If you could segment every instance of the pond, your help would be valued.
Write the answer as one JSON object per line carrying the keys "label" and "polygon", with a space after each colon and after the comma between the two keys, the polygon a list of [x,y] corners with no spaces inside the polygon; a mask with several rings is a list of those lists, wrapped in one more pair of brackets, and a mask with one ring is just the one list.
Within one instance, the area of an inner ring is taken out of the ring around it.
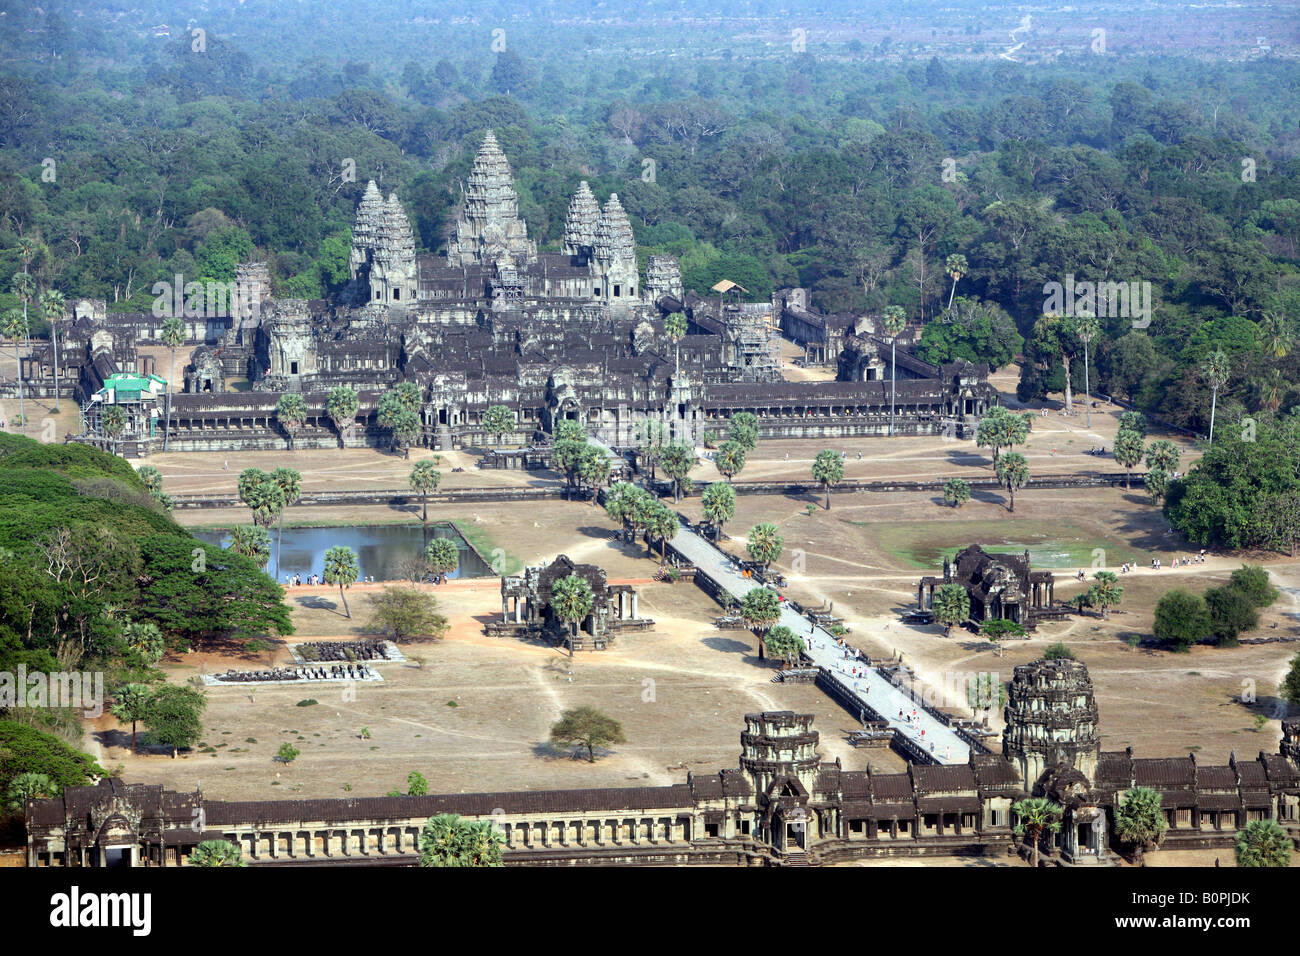
{"label": "pond", "polygon": [[[494,576],[494,571],[468,544],[456,528],[449,523],[430,523],[427,527],[420,525],[382,525],[284,528],[281,546],[281,569],[275,562],[276,528],[270,528],[271,556],[266,571],[283,584],[286,575],[300,574],[304,581],[311,573],[324,574],[324,554],[330,547],[347,546],[358,554],[361,580],[371,576],[377,581],[390,581],[403,579],[399,565],[404,559],[421,554],[433,538],[446,538],[456,542],[460,555],[459,567],[449,578]],[[195,536],[204,542],[225,547],[230,543],[229,530],[194,531]]]}

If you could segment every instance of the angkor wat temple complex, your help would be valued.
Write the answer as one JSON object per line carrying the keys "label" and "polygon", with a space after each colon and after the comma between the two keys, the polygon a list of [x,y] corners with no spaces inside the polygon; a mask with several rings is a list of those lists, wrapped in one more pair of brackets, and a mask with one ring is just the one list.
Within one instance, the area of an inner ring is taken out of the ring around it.
{"label": "angkor wat temple complex", "polygon": [[1048,861],[1066,864],[1113,863],[1114,812],[1128,790],[1141,786],[1158,791],[1169,827],[1165,848],[1231,848],[1237,830],[1251,820],[1274,818],[1295,838],[1300,832],[1300,721],[1284,720],[1281,753],[1203,766],[1195,756],[1139,758],[1128,751],[1102,752],[1092,685],[1084,664],[1071,660],[1042,660],[1016,667],[1008,698],[1001,756],[975,743],[965,765],[909,765],[902,774],[850,769],[821,760],[812,715],[785,711],[746,714],[738,768],[687,774],[685,783],[652,787],[230,802],[111,779],[26,804],[29,866],[180,865],[199,842],[219,839],[237,843],[251,864],[415,865],[420,831],[429,818],[444,811],[494,823],[505,835],[505,863],[540,865],[718,864],[763,865],[823,864],[888,856],[1005,855],[1014,847],[1014,801],[1027,795],[1047,796],[1062,808],[1061,827],[1046,848]]}
{"label": "angkor wat temple complex", "polygon": [[[295,438],[297,448],[390,443],[376,419],[378,397],[402,380],[418,383],[422,394],[422,444],[442,448],[479,443],[485,409],[501,403],[514,411],[520,440],[543,440],[561,418],[584,421],[588,433],[614,447],[634,446],[639,422],[664,421],[676,437],[698,441],[701,431],[741,410],[757,413],[764,437],[830,437],[888,433],[891,349],[870,316],[824,316],[809,308],[804,290],[781,290],[770,303],[751,304],[683,292],[681,269],[672,257],[651,255],[641,273],[631,224],[615,193],[601,206],[584,181],[570,202],[560,251],[544,252],[529,238],[506,156],[489,130],[476,156],[444,257],[417,253],[411,226],[396,193],[385,198],[372,180],[359,203],[350,254],[351,281],[337,301],[274,299],[265,264],[246,263],[224,289],[155,286],[166,302],[151,313],[108,313],[103,301],[74,301],[59,333],[60,390],[87,408],[85,441],[108,446],[94,405],[130,403],[127,428],[112,446],[126,456],[147,455],[161,446],[166,416],[153,394],[123,399],[108,384],[114,374],[171,374],[138,349],[157,344],[165,316],[182,315],[189,339],[176,363],[185,391],[172,397],[169,448],[186,451],[284,447],[274,407],[283,392],[302,393],[308,406],[308,424]],[[938,368],[910,353],[915,328],[896,351],[897,432],[965,436],[995,400],[986,366],[957,362]],[[781,332],[838,372],[836,381],[785,382],[777,352]],[[326,395],[335,386],[353,387],[361,397],[357,423],[337,429],[324,413]],[[33,394],[49,395],[54,388],[55,350],[45,344],[22,361]],[[673,312],[686,315],[689,333],[677,342],[668,336],[664,319]],[[193,294],[204,294],[202,310],[192,306]]]}

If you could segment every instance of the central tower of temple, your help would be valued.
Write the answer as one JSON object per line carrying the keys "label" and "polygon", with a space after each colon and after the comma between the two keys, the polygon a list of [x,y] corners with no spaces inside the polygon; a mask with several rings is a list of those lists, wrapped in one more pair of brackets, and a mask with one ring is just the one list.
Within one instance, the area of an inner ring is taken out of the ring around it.
{"label": "central tower of temple", "polygon": [[465,191],[464,205],[448,245],[448,265],[455,267],[480,265],[493,266],[508,256],[519,266],[536,260],[536,244],[528,239],[526,223],[519,217],[518,200],[509,164],[492,131],[488,130],[474,161]]}
{"label": "central tower of temple", "polygon": [[1100,752],[1098,710],[1087,667],[1076,659],[1037,660],[1017,667],[1008,689],[1003,740],[1003,754],[1020,772],[1024,788],[1031,793],[1048,772],[1071,768],[1083,774],[1090,781],[1095,780]]}

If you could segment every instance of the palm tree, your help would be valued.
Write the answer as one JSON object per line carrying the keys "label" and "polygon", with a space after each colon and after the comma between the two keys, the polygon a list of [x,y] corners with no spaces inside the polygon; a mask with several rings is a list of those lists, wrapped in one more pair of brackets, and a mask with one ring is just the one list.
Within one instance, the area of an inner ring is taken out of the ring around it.
{"label": "palm tree", "polygon": [[1090,416],[1091,402],[1090,398],[1089,357],[1089,344],[1100,332],[1100,325],[1096,317],[1089,313],[1080,312],[1076,318],[1074,326],[1075,335],[1084,344],[1085,362],[1085,413],[1086,417],[1085,426],[1091,428]]}
{"label": "palm tree", "polygon": [[1091,585],[1087,594],[1089,603],[1100,608],[1102,619],[1108,619],[1108,609],[1119,604],[1122,598],[1124,590],[1118,583],[1118,577],[1115,573],[1106,571],[1099,571],[1094,574],[1096,583]]}
{"label": "palm tree", "polygon": [[1015,802],[1011,809],[1018,819],[1013,831],[1028,838],[1031,848],[1031,865],[1036,868],[1039,861],[1039,846],[1043,832],[1058,832],[1061,826],[1060,819],[1063,813],[1061,806],[1045,798],[1039,797],[1031,797]]}
{"label": "palm tree", "polygon": [[58,323],[63,317],[65,310],[65,298],[62,292],[51,289],[41,295],[40,300],[44,317],[50,324],[51,330],[51,340],[53,352],[54,380],[54,412],[59,413],[59,376],[57,327]]}
{"label": "palm tree", "polygon": [[1113,449],[1115,460],[1126,469],[1125,484],[1126,491],[1130,486],[1130,479],[1131,469],[1135,467],[1141,462],[1144,449],[1142,437],[1136,432],[1121,428],[1116,437]]}
{"label": "palm tree", "polygon": [[133,753],[137,753],[137,722],[145,719],[153,694],[149,685],[138,683],[128,683],[116,694],[116,701],[110,709],[113,716],[120,721],[131,723],[131,748]]}
{"label": "palm tree", "polygon": [[680,495],[688,480],[686,475],[698,462],[693,448],[684,441],[674,440],[665,445],[661,465],[667,476],[672,480],[674,493],[674,504],[680,500]]}
{"label": "palm tree", "polygon": [[428,820],[419,837],[420,867],[502,867],[503,833],[489,821],[468,821],[454,814],[440,814]]}
{"label": "palm tree", "polygon": [[275,412],[276,418],[287,434],[290,452],[294,450],[296,433],[306,424],[307,412],[306,402],[300,394],[294,393],[287,393],[280,396],[276,405]]}
{"label": "palm tree", "polygon": [[934,591],[931,607],[937,621],[945,627],[945,637],[950,636],[952,627],[961,624],[970,617],[970,597],[966,589],[959,584],[949,583],[941,585]]}
{"label": "palm tree", "polygon": [[416,463],[413,467],[408,479],[411,487],[420,493],[422,501],[422,522],[427,523],[427,494],[437,488],[441,479],[441,473],[434,468],[434,462],[430,460],[424,460]]}
{"label": "palm tree", "polygon": [[185,324],[182,318],[175,315],[164,320],[160,333],[160,339],[170,348],[170,368],[165,415],[164,444],[163,451],[167,451],[169,444],[170,420],[172,401],[171,397],[174,386],[175,361],[176,351],[185,341]]}
{"label": "palm tree", "polygon": [[681,312],[674,312],[665,319],[665,332],[673,343],[675,348],[675,375],[680,377],[680,355],[679,342],[687,333],[687,320]]}
{"label": "palm tree", "polygon": [[[240,525],[232,528],[229,549],[234,552],[251,558],[264,570],[270,558],[271,553],[269,532],[257,525]],[[277,572],[279,558],[277,552]]]}
{"label": "palm tree", "polygon": [[1201,373],[1211,387],[1212,391],[1212,404],[1209,435],[1209,446],[1213,445],[1215,415],[1217,403],[1217,392],[1228,381],[1230,374],[1230,363],[1226,354],[1221,350],[1213,350],[1201,365]]}
{"label": "palm tree", "polygon": [[645,522],[646,531],[653,538],[658,538],[660,542],[660,559],[664,560],[666,556],[666,545],[676,534],[680,526],[678,518],[675,512],[659,501],[651,500]]}
{"label": "palm tree", "polygon": [[594,508],[598,502],[599,489],[609,478],[611,471],[609,455],[601,446],[589,445],[578,463],[578,473],[581,479],[591,486],[592,490],[591,502]]}
{"label": "palm tree", "polygon": [[714,464],[718,471],[730,482],[732,478],[744,468],[746,461],[746,453],[744,447],[737,441],[727,441],[720,446],[714,456]]}
{"label": "palm tree", "polygon": [[268,474],[263,474],[260,480],[247,489],[244,499],[252,513],[254,523],[263,527],[269,527],[281,513],[285,505],[284,492],[279,483]]}
{"label": "palm tree", "polygon": [[740,604],[740,615],[745,624],[757,632],[760,643],[760,657],[766,658],[766,634],[780,618],[780,602],[777,594],[771,589],[764,587],[755,587],[746,593]]}
{"label": "palm tree", "polygon": [[324,580],[330,584],[337,584],[340,589],[340,594],[345,610],[346,618],[351,619],[350,609],[346,601],[344,587],[356,582],[359,576],[359,566],[357,553],[347,546],[335,546],[328,549],[325,556]]}
{"label": "palm tree", "polygon": [[761,565],[765,572],[770,564],[778,559],[783,549],[783,539],[774,523],[760,523],[751,528],[747,537],[746,549],[751,560]]}
{"label": "palm tree", "polygon": [[590,586],[586,580],[577,574],[571,574],[552,583],[550,606],[557,619],[571,627],[568,652],[572,657],[578,626],[591,612],[594,601],[594,596]]}
{"label": "palm tree", "polygon": [[811,469],[813,478],[825,488],[825,504],[826,510],[830,510],[830,490],[832,486],[842,480],[844,476],[844,465],[842,455],[832,450],[823,450],[816,455]]}
{"label": "palm tree", "polygon": [[719,531],[719,537],[724,522],[734,517],[736,509],[736,497],[734,489],[728,484],[720,483],[711,483],[705,490],[702,496],[702,511],[704,519]]}
{"label": "palm tree", "polygon": [[129,422],[129,418],[125,409],[117,405],[109,405],[100,412],[100,424],[104,434],[108,436],[112,442],[114,455],[117,455],[117,441],[126,429]]}
{"label": "palm tree", "polygon": [[1294,342],[1294,337],[1291,329],[1284,316],[1274,313],[1266,313],[1260,323],[1259,330],[1265,353],[1275,359],[1285,358],[1292,349]]}
{"label": "palm tree", "polygon": [[[29,274],[24,265],[24,271],[15,274],[11,280],[11,289],[23,302],[22,316],[23,315],[26,352],[30,356],[31,352],[30,329],[30,323],[28,315],[28,304],[37,295],[37,284],[35,278]],[[21,376],[21,364],[18,372]]]}
{"label": "palm tree", "polygon": [[456,571],[459,565],[459,549],[452,539],[436,537],[428,543],[424,554],[426,563],[430,570],[439,580],[446,575]]}
{"label": "palm tree", "polygon": [[334,424],[339,435],[340,447],[344,446],[347,433],[355,423],[356,417],[359,410],[359,400],[355,390],[347,386],[339,386],[332,389],[328,395],[325,407],[326,414]]}
{"label": "palm tree", "polygon": [[281,502],[278,515],[278,527],[276,547],[276,553],[277,575],[279,571],[284,512],[287,507],[297,502],[301,498],[302,482],[302,475],[297,470],[285,467],[281,467],[273,470],[270,475],[271,480],[279,487],[281,494]]}
{"label": "palm tree", "polygon": [[235,843],[223,840],[200,842],[186,860],[192,866],[209,868],[228,867],[237,868],[248,866],[247,862],[242,857],[242,849]]}
{"label": "palm tree", "polygon": [[1002,455],[998,463],[996,471],[999,484],[1009,492],[1009,511],[1014,513],[1014,494],[1016,489],[1025,485],[1029,478],[1027,461],[1023,455],[1017,452],[1009,452]]}
{"label": "palm tree", "polygon": [[891,345],[891,397],[890,428],[889,433],[892,437],[895,433],[896,361],[896,342],[898,337],[906,327],[907,321],[903,308],[899,306],[888,306],[885,311],[883,321],[883,327],[886,335]]}
{"label": "palm tree", "polygon": [[1125,793],[1114,815],[1114,829],[1117,836],[1124,842],[1134,846],[1135,857],[1142,860],[1145,851],[1156,848],[1164,837],[1168,826],[1162,807],[1162,800],[1160,792],[1144,787],[1134,787]]}
{"label": "palm tree", "polygon": [[968,263],[964,255],[957,253],[948,256],[945,261],[946,270],[953,282],[949,298],[948,308],[951,309],[958,281],[967,273]]}
{"label": "palm tree", "polygon": [[22,374],[21,359],[19,351],[19,338],[26,333],[27,323],[25,313],[21,313],[14,309],[6,311],[2,330],[5,337],[13,340],[20,401],[20,420],[23,434],[26,434],[24,379]]}
{"label": "palm tree", "polygon": [[1236,864],[1240,867],[1289,867],[1292,848],[1292,840],[1285,830],[1273,819],[1249,821],[1244,829],[1238,832],[1235,850]]}

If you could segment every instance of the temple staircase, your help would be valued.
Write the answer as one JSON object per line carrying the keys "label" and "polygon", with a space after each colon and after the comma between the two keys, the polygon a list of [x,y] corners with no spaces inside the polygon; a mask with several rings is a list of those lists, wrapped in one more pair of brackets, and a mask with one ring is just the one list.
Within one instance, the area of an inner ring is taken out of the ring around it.
{"label": "temple staircase", "polygon": [[812,865],[808,861],[806,852],[802,849],[793,849],[788,851],[783,865],[789,867],[808,867]]}

